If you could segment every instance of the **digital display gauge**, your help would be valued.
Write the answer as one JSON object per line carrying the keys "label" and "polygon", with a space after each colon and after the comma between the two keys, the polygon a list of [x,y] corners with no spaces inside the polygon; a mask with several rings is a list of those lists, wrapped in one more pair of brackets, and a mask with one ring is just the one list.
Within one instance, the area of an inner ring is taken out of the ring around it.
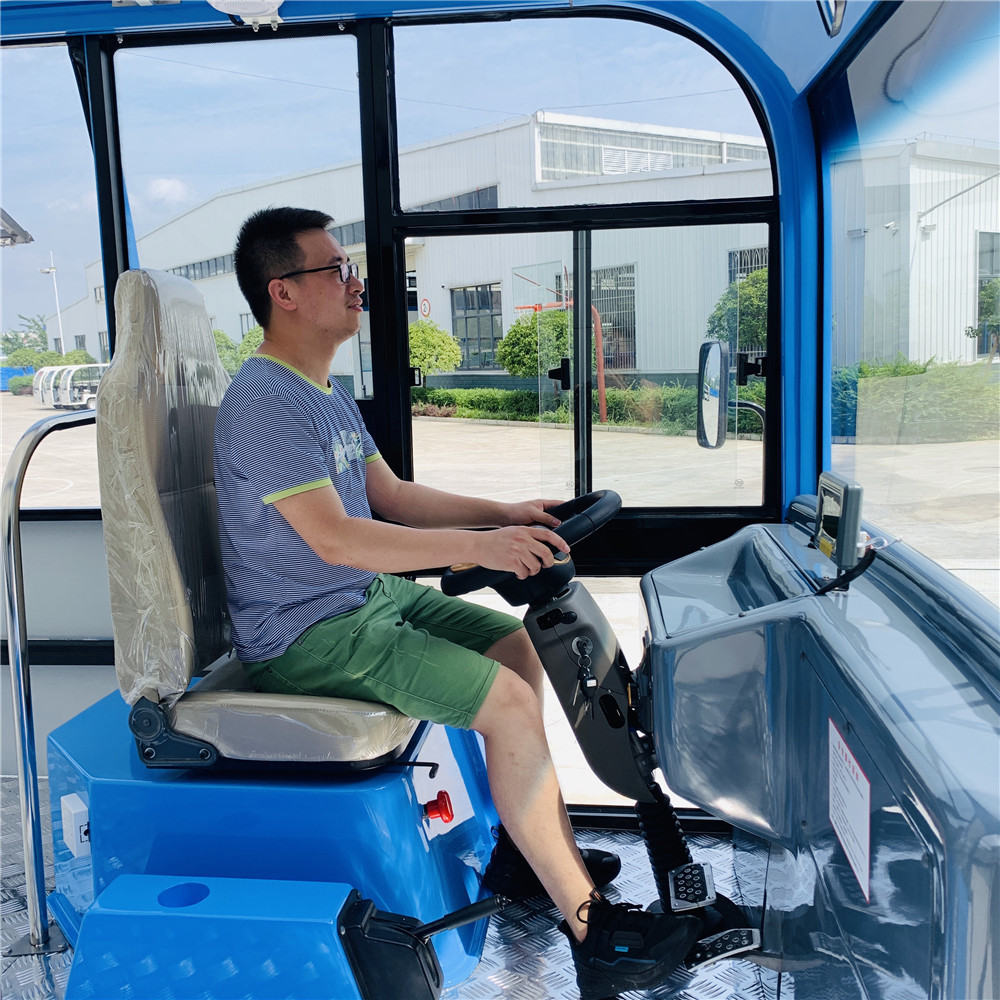
{"label": "digital display gauge", "polygon": [[816,520],[812,540],[814,545],[826,556],[832,560],[841,572],[851,569],[858,563],[863,489],[860,485],[831,472],[824,472],[819,477],[817,491],[818,495]]}

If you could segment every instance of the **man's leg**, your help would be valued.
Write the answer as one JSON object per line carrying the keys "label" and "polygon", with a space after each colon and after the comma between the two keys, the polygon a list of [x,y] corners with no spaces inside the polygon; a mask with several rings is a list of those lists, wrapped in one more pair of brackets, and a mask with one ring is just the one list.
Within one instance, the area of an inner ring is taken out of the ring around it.
{"label": "man's leg", "polygon": [[530,683],[509,668],[502,665],[471,726],[484,737],[487,769],[493,798],[502,823],[533,869],[578,941],[586,936],[586,924],[577,917],[578,908],[587,901],[594,887],[576,845],[547,744],[540,703]]}
{"label": "man's leg", "polygon": [[[536,873],[524,855],[519,852],[509,830],[502,824],[497,832],[498,841],[489,865],[484,874],[484,886],[499,894],[519,898],[536,895],[544,890]],[[486,651],[485,656],[507,666],[530,686],[541,709],[543,705],[545,675],[537,653],[525,629],[521,628],[499,640]],[[588,846],[579,851],[589,878],[599,887],[607,885],[617,877],[621,869],[621,861],[618,855]]]}
{"label": "man's leg", "polygon": [[534,692],[540,706],[544,706],[544,671],[537,653],[525,629],[521,628],[497,641],[484,654],[488,659],[493,659],[506,666],[528,683]]}
{"label": "man's leg", "polygon": [[596,892],[576,845],[548,750],[540,706],[529,684],[507,667],[501,666],[471,726],[485,739],[487,771],[495,806],[512,839],[530,864],[566,921],[559,927],[568,935],[582,1000],[593,1000],[626,991],[659,985],[676,969],[694,944],[701,927],[700,919],[644,911],[629,904],[611,904]]}

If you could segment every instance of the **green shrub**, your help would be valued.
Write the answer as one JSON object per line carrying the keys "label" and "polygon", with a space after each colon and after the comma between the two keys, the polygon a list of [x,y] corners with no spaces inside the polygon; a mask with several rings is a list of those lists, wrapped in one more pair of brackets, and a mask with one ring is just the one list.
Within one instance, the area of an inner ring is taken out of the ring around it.
{"label": "green shrub", "polygon": [[430,319],[421,319],[410,324],[408,329],[410,366],[420,368],[425,375],[454,371],[462,362],[461,348],[453,336]]}
{"label": "green shrub", "polygon": [[868,443],[889,443],[908,444],[996,438],[1000,432],[1000,386],[992,376],[992,366],[985,364],[965,365],[951,364],[929,365],[925,371],[904,378],[866,379],[858,389],[858,416],[857,437]]}
{"label": "green shrub", "polygon": [[867,443],[968,440],[996,437],[1000,411],[1000,386],[992,379],[990,365],[964,365],[909,361],[899,354],[894,361],[862,361],[834,371],[832,378],[832,431],[835,436],[862,437]]}
{"label": "green shrub", "polygon": [[439,406],[432,403],[425,402],[421,403],[414,403],[411,407],[412,416],[443,417],[452,417],[456,415],[456,408],[452,406]]}
{"label": "green shrub", "polygon": [[442,407],[455,407],[458,402],[458,393],[460,390],[436,389],[432,389],[427,392],[426,402]]}
{"label": "green shrub", "polygon": [[33,375],[23,375],[19,376],[13,376],[8,379],[7,387],[9,392],[13,395],[31,395],[32,391],[33,379]]}
{"label": "green shrub", "polygon": [[697,429],[697,388],[679,383],[662,386],[662,408],[660,421],[662,433],[673,434],[682,434]]}
{"label": "green shrub", "polygon": [[234,375],[238,369],[241,362],[238,357],[238,347],[225,332],[219,329],[213,329],[213,334],[219,359],[225,371],[230,375]]}
{"label": "green shrub", "polygon": [[[748,409],[730,407],[728,428],[730,433],[735,433],[738,426],[739,434],[759,436],[763,431],[763,425],[759,415]],[[751,376],[746,385],[737,387],[734,382],[730,384],[729,395],[730,401],[736,399],[737,390],[739,400],[756,404],[762,407],[766,407],[766,380]]]}
{"label": "green shrub", "polygon": [[42,353],[29,347],[19,347],[7,354],[6,365],[13,368],[34,367],[39,367],[38,363],[39,355]]}
{"label": "green shrub", "polygon": [[76,349],[66,353],[63,357],[61,363],[67,365],[76,365],[93,364],[97,363],[95,358],[88,352],[82,349]]}
{"label": "green shrub", "polygon": [[532,378],[559,365],[561,358],[568,355],[569,346],[570,312],[559,309],[540,312],[533,311],[519,317],[508,330],[496,350],[496,362],[513,375]]}

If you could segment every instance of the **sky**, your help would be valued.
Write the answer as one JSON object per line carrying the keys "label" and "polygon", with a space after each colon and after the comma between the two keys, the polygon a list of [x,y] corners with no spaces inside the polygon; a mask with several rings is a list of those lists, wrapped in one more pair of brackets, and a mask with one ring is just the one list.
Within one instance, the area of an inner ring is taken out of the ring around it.
{"label": "sky", "polygon": [[[263,32],[246,43],[123,50],[115,57],[124,172],[136,234],[141,236],[219,192],[356,158],[360,152],[355,43],[350,35],[299,40]],[[545,110],[570,114],[759,136],[760,131],[748,102],[727,69],[694,42],[651,25],[617,19],[570,18],[481,24],[405,26],[395,30],[399,139],[403,146]],[[64,48],[54,45],[4,51],[0,63],[2,109],[0,204],[36,241],[2,251],[2,329],[18,327],[18,315],[54,314],[55,304],[51,275],[39,273],[53,253],[62,308],[87,294],[84,267],[99,256],[92,159],[79,99]],[[917,43],[895,67],[894,84],[907,85],[912,99],[886,134],[928,132],[967,135],[991,133],[996,144],[996,36],[964,50],[954,81],[922,98]],[[969,65],[983,65],[972,74],[980,86],[969,94]]]}

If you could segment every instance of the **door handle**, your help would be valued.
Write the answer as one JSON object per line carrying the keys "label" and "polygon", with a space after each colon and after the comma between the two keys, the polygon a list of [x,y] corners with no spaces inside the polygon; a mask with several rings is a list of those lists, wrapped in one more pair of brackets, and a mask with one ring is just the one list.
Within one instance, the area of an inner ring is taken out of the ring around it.
{"label": "door handle", "polygon": [[548,373],[549,378],[560,382],[560,389],[567,390],[571,389],[570,359],[565,357],[561,359],[559,367],[550,369]]}

